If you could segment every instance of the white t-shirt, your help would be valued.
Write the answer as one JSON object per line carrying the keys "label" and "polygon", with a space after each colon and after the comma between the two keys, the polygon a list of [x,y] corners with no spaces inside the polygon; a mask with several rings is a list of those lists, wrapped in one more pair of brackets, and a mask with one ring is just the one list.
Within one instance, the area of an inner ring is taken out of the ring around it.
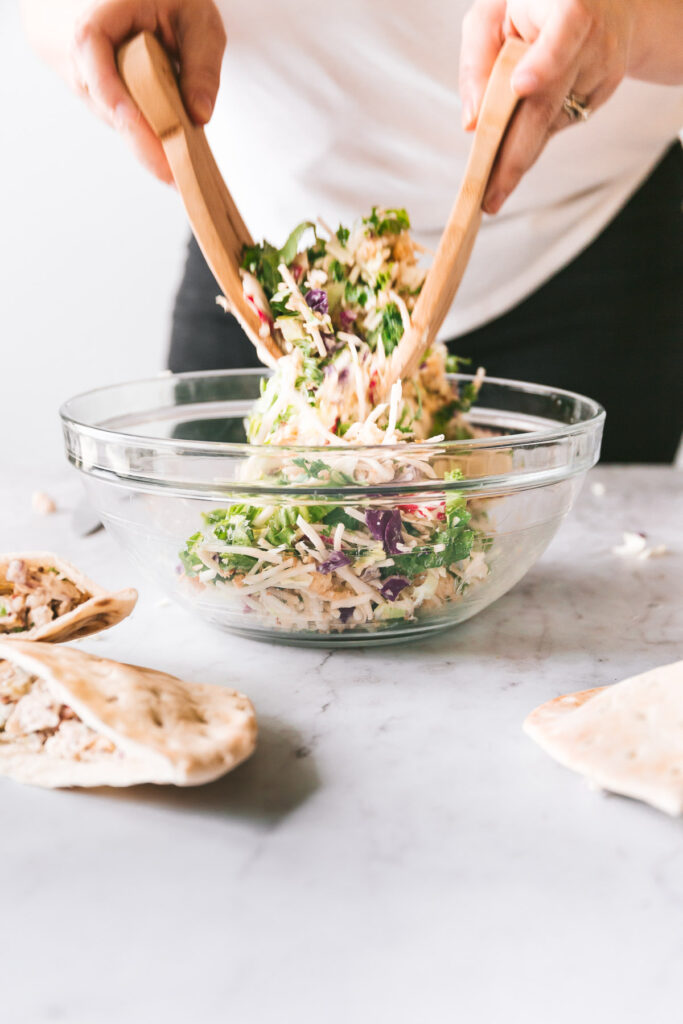
{"label": "white t-shirt", "polygon": [[[472,138],[461,129],[458,66],[461,22],[470,0],[249,0],[220,0],[229,39],[219,97],[208,135],[224,176],[253,235],[280,245],[299,221],[320,216],[334,228],[368,212],[372,205],[407,207],[416,237],[432,249],[436,248],[463,173]],[[498,216],[485,218],[467,271],[441,336],[455,337],[490,320],[516,305],[586,247],[627,201],[683,126],[683,89],[626,80],[591,120],[556,135]]]}

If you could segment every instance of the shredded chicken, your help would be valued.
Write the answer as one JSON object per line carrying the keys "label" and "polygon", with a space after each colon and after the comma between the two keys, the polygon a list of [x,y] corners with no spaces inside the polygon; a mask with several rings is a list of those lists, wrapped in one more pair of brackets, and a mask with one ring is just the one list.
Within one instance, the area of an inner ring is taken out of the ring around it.
{"label": "shredded chicken", "polygon": [[0,574],[0,633],[19,632],[44,625],[68,613],[88,599],[89,595],[80,590],[76,585],[52,566],[29,566],[24,559],[12,559],[5,572],[4,580]]}
{"label": "shredded chicken", "polygon": [[42,749],[51,756],[83,760],[96,753],[116,753],[117,749],[114,743],[83,723],[72,708],[56,700],[45,680],[31,676],[8,662],[0,662],[0,744],[4,741],[20,741],[25,749],[36,752]]}

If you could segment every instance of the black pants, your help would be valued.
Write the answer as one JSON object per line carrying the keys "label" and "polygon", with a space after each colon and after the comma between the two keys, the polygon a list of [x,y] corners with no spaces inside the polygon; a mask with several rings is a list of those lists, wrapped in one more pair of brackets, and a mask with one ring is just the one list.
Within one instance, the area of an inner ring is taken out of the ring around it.
{"label": "black pants", "polygon": [[[601,402],[608,411],[602,459],[609,462],[672,462],[683,430],[683,150],[677,141],[617,217],[588,248],[531,296],[507,314],[449,343],[450,350],[472,359],[473,366],[484,365],[490,375],[520,379],[581,392]],[[259,366],[254,349],[235,321],[214,303],[218,288],[193,238],[174,310],[169,366],[173,372]]]}

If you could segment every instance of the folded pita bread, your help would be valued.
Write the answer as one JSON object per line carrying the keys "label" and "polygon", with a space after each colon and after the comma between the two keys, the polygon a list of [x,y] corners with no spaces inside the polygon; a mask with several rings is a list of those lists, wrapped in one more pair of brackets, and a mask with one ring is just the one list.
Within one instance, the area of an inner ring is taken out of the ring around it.
{"label": "folded pita bread", "polygon": [[253,706],[243,694],[219,686],[185,682],[164,673],[98,658],[76,649],[35,642],[0,640],[0,685],[0,773],[18,781],[51,788],[77,786],[126,786],[146,782],[184,786],[201,784],[221,776],[249,756],[254,749],[257,731]]}
{"label": "folded pita bread", "polygon": [[524,722],[524,731],[561,764],[582,774],[603,789],[644,801],[671,815],[683,815],[683,660],[644,673],[612,686],[582,691],[557,698],[536,708]]}
{"label": "folded pita bread", "polygon": [[[51,553],[40,552],[36,553],[15,553],[0,555],[0,638],[61,642],[87,636],[115,625],[131,613],[137,600],[137,591],[131,588],[115,592],[108,591],[94,583],[68,562]],[[15,611],[13,604],[20,606]]]}

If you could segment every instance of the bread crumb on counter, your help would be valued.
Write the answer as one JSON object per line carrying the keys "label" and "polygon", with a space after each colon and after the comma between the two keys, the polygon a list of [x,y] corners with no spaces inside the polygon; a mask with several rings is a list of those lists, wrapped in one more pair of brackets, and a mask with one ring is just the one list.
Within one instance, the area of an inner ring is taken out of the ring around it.
{"label": "bread crumb on counter", "polygon": [[35,491],[32,496],[31,502],[33,511],[40,515],[46,516],[55,513],[57,509],[56,503],[52,497],[46,493],[41,491]]}

